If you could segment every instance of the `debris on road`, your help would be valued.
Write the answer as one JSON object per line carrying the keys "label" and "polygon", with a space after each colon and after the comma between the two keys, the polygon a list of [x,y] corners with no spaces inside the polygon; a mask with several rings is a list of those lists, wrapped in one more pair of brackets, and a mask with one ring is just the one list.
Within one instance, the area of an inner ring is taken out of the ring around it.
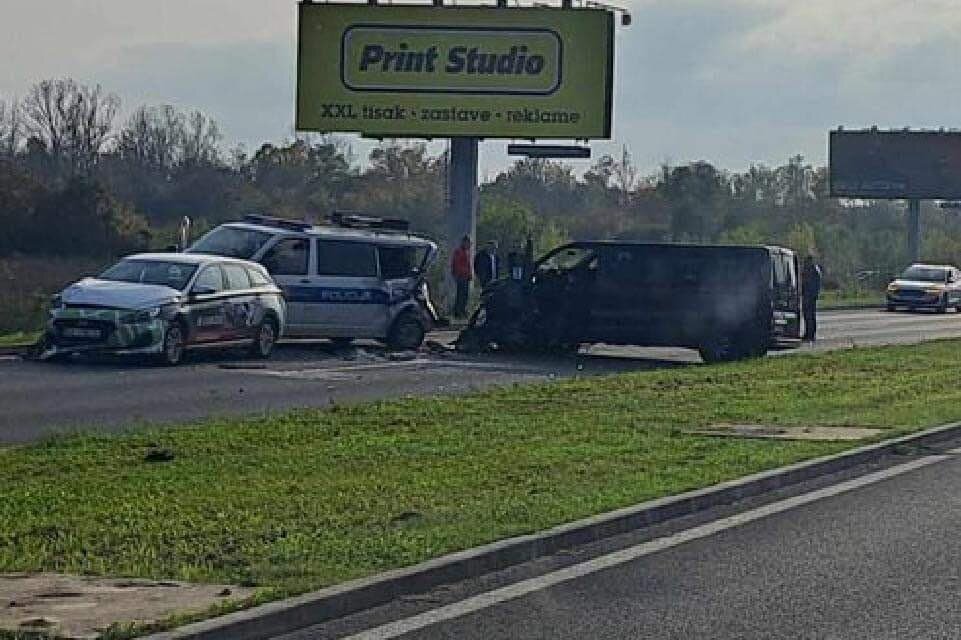
{"label": "debris on road", "polygon": [[149,462],[168,462],[175,459],[175,454],[170,448],[154,447],[150,447],[144,456],[144,461]]}
{"label": "debris on road", "polygon": [[218,368],[226,370],[259,370],[266,369],[268,365],[261,363],[223,363],[218,365]]}

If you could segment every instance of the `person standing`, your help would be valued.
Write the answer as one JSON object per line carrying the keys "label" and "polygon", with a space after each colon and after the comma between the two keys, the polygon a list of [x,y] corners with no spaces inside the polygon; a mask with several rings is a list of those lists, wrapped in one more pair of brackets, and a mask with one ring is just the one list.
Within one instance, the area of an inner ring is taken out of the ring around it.
{"label": "person standing", "polygon": [[491,241],[486,246],[484,250],[478,252],[474,258],[474,272],[482,288],[486,288],[489,283],[499,277],[499,258],[497,254],[497,242]]}
{"label": "person standing", "polygon": [[805,259],[802,270],[802,305],[805,329],[803,339],[813,343],[816,338],[817,323],[816,314],[817,301],[821,288],[822,275],[820,266],[815,261],[814,256],[809,254]]}
{"label": "person standing", "polygon": [[465,235],[462,239],[460,244],[453,253],[451,260],[451,272],[456,286],[455,301],[452,315],[456,318],[466,318],[470,284],[472,277],[471,252],[470,254],[471,242],[470,237]]}

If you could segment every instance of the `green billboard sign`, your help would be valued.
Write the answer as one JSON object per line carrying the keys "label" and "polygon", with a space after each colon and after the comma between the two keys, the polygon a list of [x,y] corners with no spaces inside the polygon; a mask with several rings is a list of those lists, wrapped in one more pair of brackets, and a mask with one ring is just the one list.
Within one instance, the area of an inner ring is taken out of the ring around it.
{"label": "green billboard sign", "polygon": [[514,8],[302,3],[300,7],[298,68],[297,129],[327,132],[356,132],[371,136],[396,137],[449,137],[593,139],[610,137],[613,70],[613,13],[599,9]]}

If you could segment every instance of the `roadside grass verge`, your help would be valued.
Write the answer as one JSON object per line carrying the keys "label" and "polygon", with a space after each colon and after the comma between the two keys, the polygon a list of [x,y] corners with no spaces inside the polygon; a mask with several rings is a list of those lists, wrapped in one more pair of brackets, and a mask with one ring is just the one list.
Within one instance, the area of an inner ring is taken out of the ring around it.
{"label": "roadside grass verge", "polygon": [[883,292],[877,291],[860,291],[856,292],[838,291],[824,291],[818,301],[818,308],[824,310],[829,310],[833,308],[854,307],[882,307],[885,303],[885,297]]}
{"label": "roadside grass verge", "polygon": [[30,346],[36,343],[39,336],[39,332],[16,332],[12,333],[0,335],[0,347],[17,347]]}
{"label": "roadside grass verge", "polygon": [[[232,583],[263,587],[258,600],[278,597],[409,564],[504,537],[526,533],[656,497],[673,494],[848,448],[856,444],[723,439],[688,435],[685,430],[720,422],[802,425],[857,425],[885,427],[887,437],[961,418],[961,341],[945,341],[916,346],[861,349],[716,366],[700,366],[505,388],[459,397],[417,398],[319,410],[306,410],[241,420],[209,420],[178,428],[109,436],[73,436],[0,451],[0,572],[45,571]],[[149,463],[144,454],[157,446],[171,450],[174,459]]]}

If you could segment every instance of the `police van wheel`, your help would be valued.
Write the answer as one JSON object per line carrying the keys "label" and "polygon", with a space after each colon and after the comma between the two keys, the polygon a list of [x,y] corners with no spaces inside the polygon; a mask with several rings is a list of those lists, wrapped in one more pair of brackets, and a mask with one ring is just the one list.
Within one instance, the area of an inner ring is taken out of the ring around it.
{"label": "police van wheel", "polygon": [[387,338],[388,347],[393,350],[405,351],[418,349],[421,345],[425,336],[425,331],[423,326],[413,314],[409,313],[405,313],[396,320],[391,328]]}
{"label": "police van wheel", "polygon": [[254,341],[251,346],[251,355],[256,358],[263,359],[269,358],[276,343],[277,339],[277,330],[275,321],[270,318],[266,318],[260,325],[256,332]]}
{"label": "police van wheel", "polygon": [[172,323],[166,330],[159,359],[161,364],[167,366],[175,366],[179,364],[183,361],[185,343],[186,339],[183,326],[179,323]]}

